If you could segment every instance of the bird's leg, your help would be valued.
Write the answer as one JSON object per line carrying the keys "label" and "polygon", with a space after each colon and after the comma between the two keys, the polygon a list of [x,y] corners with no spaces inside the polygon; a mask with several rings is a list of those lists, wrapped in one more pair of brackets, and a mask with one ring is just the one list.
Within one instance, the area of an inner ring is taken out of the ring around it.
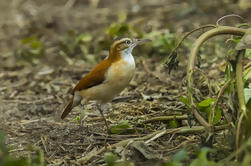
{"label": "bird's leg", "polygon": [[109,134],[109,129],[108,124],[105,117],[103,113],[103,109],[102,111],[101,106],[99,103],[97,107],[100,113],[103,118],[107,129],[107,133]]}
{"label": "bird's leg", "polygon": [[81,107],[80,120],[80,127],[83,127],[83,123],[84,119],[83,115],[84,109],[84,105],[85,104],[81,103]]}
{"label": "bird's leg", "polygon": [[107,140],[109,133],[109,129],[108,124],[105,117],[103,113],[103,111],[100,104],[97,105],[99,111],[103,118],[107,129],[107,133],[105,137],[104,144],[104,145],[107,150]]}

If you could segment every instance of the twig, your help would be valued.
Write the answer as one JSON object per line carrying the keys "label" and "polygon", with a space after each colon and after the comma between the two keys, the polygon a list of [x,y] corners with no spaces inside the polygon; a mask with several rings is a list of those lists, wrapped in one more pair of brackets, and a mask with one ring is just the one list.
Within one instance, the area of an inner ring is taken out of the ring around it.
{"label": "twig", "polygon": [[[153,138],[158,138],[166,134],[170,134],[177,133],[181,134],[188,133],[195,133],[202,132],[206,130],[205,127],[201,126],[193,126],[192,128],[188,127],[182,127],[174,129],[169,129],[157,131],[155,132],[142,137],[136,138],[132,138],[125,140],[123,140],[119,142],[112,145],[106,149],[107,148],[103,147],[97,151],[88,153],[86,156],[81,158],[77,160],[80,164],[82,163],[86,163],[93,159],[95,156],[99,155],[104,152],[108,149],[112,149],[118,147],[124,147],[130,142],[135,141],[139,141],[150,140]],[[215,126],[215,130],[217,131],[222,130],[229,128],[230,125],[228,123],[227,125]],[[155,136],[158,135],[158,137]]]}
{"label": "twig", "polygon": [[158,121],[174,120],[183,120],[188,118],[188,116],[186,115],[174,115],[170,116],[162,116],[150,118],[140,123],[148,123]]}
{"label": "twig", "polygon": [[42,135],[41,137],[41,141],[43,145],[45,152],[48,153],[47,147],[46,144],[45,139]]}
{"label": "twig", "polygon": [[239,15],[235,14],[228,14],[230,15],[226,15],[222,17],[217,20],[216,25],[219,26],[219,22],[223,20],[224,19],[228,18],[229,17],[236,17],[242,20],[243,21],[245,21],[245,19]]}
{"label": "twig", "polygon": [[204,42],[213,37],[219,35],[226,35],[226,34],[242,36],[245,34],[246,30],[246,29],[232,27],[224,26],[220,26],[218,27],[213,29],[206,32],[199,37],[195,42],[189,56],[189,61],[187,71],[187,86],[188,92],[187,90],[188,96],[188,98],[190,102],[190,108],[193,113],[198,121],[205,127],[207,131],[212,132],[213,130],[213,126],[210,124],[198,113],[197,108],[194,102],[193,97],[192,89],[193,81],[192,74],[193,76],[193,71],[195,64],[195,60],[201,46]]}
{"label": "twig", "polygon": [[166,134],[166,132],[164,129],[163,131],[157,134],[153,137],[149,139],[146,141],[144,142],[147,144],[151,142],[152,141],[153,141],[158,138]]}
{"label": "twig", "polygon": [[18,148],[20,149],[14,149],[7,151],[10,153],[18,152],[26,150],[27,149],[22,148]]}

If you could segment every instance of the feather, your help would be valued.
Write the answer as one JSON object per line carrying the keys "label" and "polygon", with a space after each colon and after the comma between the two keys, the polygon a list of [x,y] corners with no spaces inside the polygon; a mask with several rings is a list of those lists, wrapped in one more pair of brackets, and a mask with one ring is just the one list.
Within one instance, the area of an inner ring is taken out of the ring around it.
{"label": "feather", "polygon": [[66,105],[63,112],[61,116],[61,119],[64,119],[69,113],[72,109],[73,107],[72,108],[73,102],[74,97],[73,96],[67,105]]}
{"label": "feather", "polygon": [[74,88],[71,93],[74,94],[75,91],[79,91],[90,88],[97,85],[101,84],[105,79],[105,75],[107,71],[107,69],[111,66],[112,62],[106,59],[105,60],[101,62],[101,63],[94,67],[94,69],[89,72],[86,76],[82,78],[79,82]]}

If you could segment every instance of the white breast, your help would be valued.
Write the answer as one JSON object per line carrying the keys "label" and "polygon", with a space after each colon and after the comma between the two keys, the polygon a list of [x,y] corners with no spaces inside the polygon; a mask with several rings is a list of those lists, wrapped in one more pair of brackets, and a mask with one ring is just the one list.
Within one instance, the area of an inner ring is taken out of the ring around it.
{"label": "white breast", "polygon": [[134,67],[135,69],[135,63],[134,58],[130,50],[124,50],[122,53],[122,59],[130,65]]}
{"label": "white breast", "polygon": [[130,82],[133,77],[135,70],[135,62],[133,57],[131,53],[125,52],[123,52],[121,60],[118,61],[113,63],[107,73],[107,82],[111,88],[114,93],[118,93],[122,91]]}

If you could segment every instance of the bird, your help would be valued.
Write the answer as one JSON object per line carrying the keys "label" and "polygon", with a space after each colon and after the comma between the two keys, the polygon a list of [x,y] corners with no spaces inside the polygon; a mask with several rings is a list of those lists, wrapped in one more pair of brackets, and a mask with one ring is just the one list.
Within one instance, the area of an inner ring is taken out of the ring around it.
{"label": "bird", "polygon": [[105,104],[113,99],[117,95],[126,87],[128,86],[133,77],[135,70],[135,61],[132,52],[135,46],[152,41],[149,39],[133,39],[126,37],[122,37],[114,40],[110,47],[109,51],[109,55],[102,61],[98,64],[78,82],[71,92],[72,96],[68,104],[64,108],[60,119],[64,119],[70,112],[73,108],[81,104],[85,104],[89,101],[92,100],[96,101],[98,109],[105,123],[108,132],[109,128],[101,107],[102,104]]}

